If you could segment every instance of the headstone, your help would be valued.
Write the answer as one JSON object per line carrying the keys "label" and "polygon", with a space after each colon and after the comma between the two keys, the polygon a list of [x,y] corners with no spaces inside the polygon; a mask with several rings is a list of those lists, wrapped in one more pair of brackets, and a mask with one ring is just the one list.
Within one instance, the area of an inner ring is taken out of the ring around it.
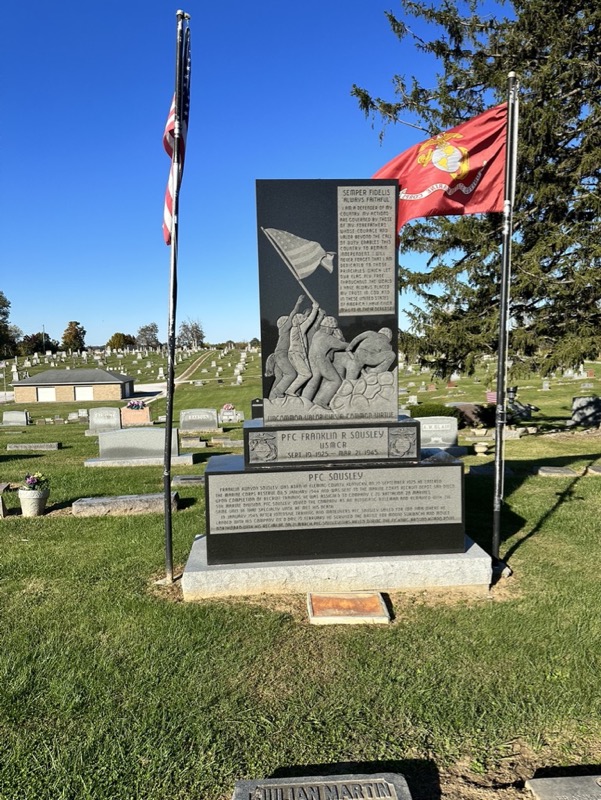
{"label": "headstone", "polygon": [[105,407],[89,408],[89,426],[86,435],[95,435],[101,432],[117,430],[121,428],[120,408]]}
{"label": "headstone", "polygon": [[45,451],[58,450],[61,446],[61,442],[46,442],[42,443],[23,442],[19,443],[9,443],[6,447],[7,451]]}
{"label": "headstone", "polygon": [[[74,516],[108,516],[150,513],[164,513],[164,493],[150,494],[82,498],[74,502],[71,507],[71,511]],[[171,510],[175,512],[178,508],[178,492],[171,492]]]}
{"label": "headstone", "polygon": [[601,397],[594,395],[574,397],[572,403],[571,419],[572,425],[580,425],[584,427],[592,427],[601,425]]}
{"label": "headstone", "polygon": [[126,406],[120,409],[122,427],[134,427],[148,425],[152,425],[150,414],[150,409],[147,405],[141,408],[130,408]]}
{"label": "headstone", "polygon": [[252,419],[262,419],[263,415],[263,398],[256,398],[251,401],[251,415]]}
{"label": "headstone", "polygon": [[451,447],[457,445],[458,437],[458,422],[456,417],[431,416],[433,417],[415,417],[414,419],[420,423],[421,433],[421,444],[422,448],[438,447],[443,448]]}
{"label": "headstone", "polygon": [[[99,458],[87,460],[84,466],[121,466],[154,465],[163,464],[165,439],[165,429],[154,427],[144,427],[140,428],[129,428],[99,433]],[[175,464],[193,464],[193,455],[179,456],[178,430],[174,427],[171,438],[171,461]]]}
{"label": "headstone", "polygon": [[[163,455],[165,436],[164,430],[157,428],[133,428],[102,433],[99,437],[100,458],[142,458]],[[179,455],[177,433],[175,428],[172,437],[171,456]]]}
{"label": "headstone", "polygon": [[542,391],[550,391],[551,387],[550,382],[548,381],[543,381],[542,386]]}
{"label": "headstone", "polygon": [[544,477],[569,477],[573,478],[578,476],[579,473],[572,469],[572,468],[560,466],[543,466],[545,465],[534,468],[534,474]]}
{"label": "headstone", "polygon": [[27,411],[3,411],[2,426],[27,426],[29,423],[29,415]]}
{"label": "headstone", "polygon": [[325,776],[310,776],[299,778],[264,779],[236,781],[232,800],[339,800],[357,798],[373,798],[379,800],[411,800],[411,796],[406,780],[402,775],[390,773],[378,773],[374,774],[352,774]]}
{"label": "headstone", "polygon": [[444,452],[456,457],[467,454],[467,447],[458,446],[458,422],[456,417],[432,416],[434,417],[415,417],[414,419],[420,423],[421,437],[421,451],[422,457],[429,457]]}
{"label": "headstone", "polygon": [[236,409],[233,405],[228,403],[221,408],[218,415],[219,424],[236,424],[244,421],[244,414]]}
{"label": "headstone", "polygon": [[180,430],[188,432],[193,431],[215,431],[219,429],[217,414],[217,410],[213,408],[199,408],[195,409],[185,409],[180,411],[179,422]]}
{"label": "headstone", "polygon": [[[395,244],[398,194],[395,181],[339,180],[258,182],[260,317],[262,323],[263,415],[244,424],[244,455],[211,456],[205,472],[206,538],[193,548],[182,586],[190,586],[189,572],[197,573],[197,551],[204,546],[206,568],[214,573],[201,579],[214,581],[221,566],[279,563],[285,571],[296,562],[353,562],[360,560],[394,561],[397,556],[436,554],[464,556],[466,549],[462,462],[422,463],[418,422],[398,415],[397,264]],[[352,584],[353,590],[374,588],[369,566],[359,580],[370,580],[367,586]]]}

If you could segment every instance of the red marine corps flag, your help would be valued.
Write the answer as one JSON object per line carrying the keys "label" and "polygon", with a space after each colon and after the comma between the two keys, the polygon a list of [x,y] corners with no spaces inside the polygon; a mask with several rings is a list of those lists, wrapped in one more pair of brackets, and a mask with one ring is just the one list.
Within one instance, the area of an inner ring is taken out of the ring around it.
{"label": "red marine corps flag", "polygon": [[410,148],[393,159],[374,174],[373,179],[396,179],[399,183],[398,230],[408,221],[418,217],[460,215],[504,210],[505,164],[507,129],[507,103],[503,103],[470,120]]}

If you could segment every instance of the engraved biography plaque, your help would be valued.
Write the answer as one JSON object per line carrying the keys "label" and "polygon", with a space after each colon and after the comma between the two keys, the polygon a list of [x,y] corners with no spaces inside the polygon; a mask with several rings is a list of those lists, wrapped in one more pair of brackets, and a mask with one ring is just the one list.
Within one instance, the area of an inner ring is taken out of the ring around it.
{"label": "engraved biography plaque", "polygon": [[333,468],[324,467],[256,472],[245,471],[242,456],[218,456],[211,459],[205,473],[207,518],[210,534],[207,540],[208,564],[305,558],[368,555],[391,555],[462,551],[464,546],[463,499],[463,464],[355,465]]}

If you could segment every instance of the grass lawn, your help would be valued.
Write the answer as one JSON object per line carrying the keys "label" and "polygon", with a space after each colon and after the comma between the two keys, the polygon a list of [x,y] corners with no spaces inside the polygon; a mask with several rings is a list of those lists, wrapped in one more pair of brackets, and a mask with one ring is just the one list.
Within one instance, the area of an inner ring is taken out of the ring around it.
{"label": "grass lawn", "polygon": [[[227,800],[237,779],[321,772],[330,764],[340,771],[399,771],[407,776],[415,799],[446,796],[463,800],[527,796],[520,783],[540,767],[601,763],[601,623],[598,566],[601,556],[601,477],[541,478],[531,475],[533,464],[560,463],[580,469],[601,457],[601,434],[580,432],[530,436],[506,443],[506,457],[515,474],[507,480],[501,553],[514,569],[484,599],[442,592],[391,595],[395,621],[388,627],[309,626],[302,596],[181,603],[178,588],[153,585],[164,574],[163,519],[158,515],[81,519],[70,516],[69,507],[78,497],[162,491],[162,467],[83,469],[83,460],[97,455],[96,438],[83,436],[85,425],[31,426],[21,434],[5,429],[0,434],[0,481],[20,482],[26,471],[44,471],[52,480],[48,514],[29,520],[18,515],[16,492],[6,496],[11,515],[0,521],[0,799],[44,800]],[[260,395],[257,356],[245,373],[243,385],[179,386],[174,408],[217,407],[231,401],[250,418],[250,399]],[[173,516],[174,561],[182,569],[195,536],[204,530],[203,489],[185,486],[180,492],[184,507]],[[486,549],[490,549],[493,486],[490,478],[466,477],[467,531]],[[539,405],[538,424],[551,428],[568,415],[574,382],[542,396],[537,387],[520,389],[520,400]],[[8,441],[62,441],[62,450],[37,454],[5,452]],[[466,399],[483,399],[483,385],[459,382]],[[73,410],[52,404],[51,410],[30,407],[33,418]],[[211,449],[181,473],[201,471]],[[492,460],[468,455],[468,466]]]}

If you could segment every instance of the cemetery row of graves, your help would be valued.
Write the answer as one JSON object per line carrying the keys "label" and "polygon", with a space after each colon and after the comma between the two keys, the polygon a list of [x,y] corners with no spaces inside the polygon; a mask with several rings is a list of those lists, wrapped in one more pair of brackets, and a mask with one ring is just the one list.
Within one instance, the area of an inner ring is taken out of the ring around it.
{"label": "cemetery row of graves", "polygon": [[[488,597],[400,592],[390,597],[394,621],[381,629],[308,626],[304,597],[248,598],[181,603],[178,586],[162,589],[153,583],[164,575],[164,520],[161,512],[81,517],[72,508],[80,499],[161,493],[161,465],[84,468],[85,462],[99,458],[98,436],[87,435],[94,410],[110,408],[122,431],[126,401],[76,404],[0,405],[2,413],[29,412],[29,425],[0,427],[1,481],[11,484],[3,496],[8,515],[0,521],[2,540],[0,603],[5,644],[0,655],[0,797],[168,797],[225,800],[240,777],[307,775],[307,765],[337,764],[347,772],[392,771],[406,776],[415,799],[452,784],[456,798],[473,798],[473,786],[481,787],[481,797],[518,797],[521,783],[542,766],[600,763],[601,624],[596,614],[601,480],[592,470],[599,462],[601,438],[596,426],[571,425],[573,397],[599,394],[601,365],[588,363],[582,373],[526,380],[516,389],[519,404],[539,408],[509,427],[516,435],[506,441],[507,476],[501,554],[514,572],[494,585]],[[191,463],[174,466],[173,476],[200,476],[211,453],[239,452],[243,419],[252,418],[252,401],[261,395],[259,354],[247,352],[245,369],[234,375],[242,354],[209,352],[184,355],[176,370],[185,377],[175,390],[173,425],[178,428],[179,453],[192,456]],[[466,529],[483,549],[490,551],[494,443],[490,418],[458,419],[457,446],[465,448]],[[399,371],[399,405],[415,417],[456,417],[456,403],[487,407],[488,378],[484,364],[474,377],[437,381],[416,366]],[[177,487],[179,502],[173,517],[174,560],[181,573],[194,538],[205,530],[203,486],[192,482]],[[15,490],[29,471],[50,476],[50,496],[44,517],[23,519]],[[144,394],[145,431],[164,432],[165,398]],[[212,410],[222,432],[186,433],[186,412]],[[545,475],[541,467],[568,468],[570,473]],[[58,449],[26,449],[35,444],[59,444]]]}

